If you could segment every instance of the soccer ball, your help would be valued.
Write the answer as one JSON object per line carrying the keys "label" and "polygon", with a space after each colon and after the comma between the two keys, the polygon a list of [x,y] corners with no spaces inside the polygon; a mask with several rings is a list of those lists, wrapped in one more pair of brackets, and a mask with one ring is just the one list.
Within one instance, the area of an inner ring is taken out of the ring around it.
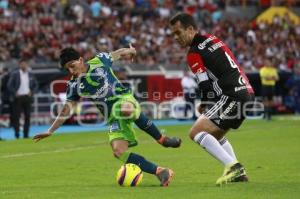
{"label": "soccer ball", "polygon": [[131,186],[136,186],[140,184],[142,180],[143,174],[139,166],[129,163],[128,164],[122,165],[120,169],[118,170],[117,175],[117,181],[119,185],[128,187]]}

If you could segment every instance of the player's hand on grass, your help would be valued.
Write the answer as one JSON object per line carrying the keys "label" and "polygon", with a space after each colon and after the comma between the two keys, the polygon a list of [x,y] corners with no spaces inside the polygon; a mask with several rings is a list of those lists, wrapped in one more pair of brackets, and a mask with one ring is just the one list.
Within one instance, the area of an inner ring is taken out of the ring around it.
{"label": "player's hand on grass", "polygon": [[33,138],[34,141],[37,142],[52,135],[53,134],[47,131],[46,132],[35,135]]}

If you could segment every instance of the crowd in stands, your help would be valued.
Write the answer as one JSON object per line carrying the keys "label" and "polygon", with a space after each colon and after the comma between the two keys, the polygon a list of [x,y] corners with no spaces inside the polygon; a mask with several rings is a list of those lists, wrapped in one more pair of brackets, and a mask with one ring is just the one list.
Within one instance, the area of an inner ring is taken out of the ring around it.
{"label": "crowd in stands", "polygon": [[221,0],[141,0],[22,0],[0,0],[0,62],[23,57],[30,57],[34,63],[57,62],[60,49],[67,46],[72,46],[78,49],[83,54],[85,58],[89,58],[101,49],[101,45],[107,45],[109,50],[120,48],[132,43],[137,48],[138,52],[136,63],[146,65],[160,64],[171,65],[185,64],[185,52],[178,47],[171,37],[168,22],[170,16],[179,11],[184,11],[193,14],[199,23],[200,31],[214,34],[224,40],[236,54],[239,62],[247,71],[257,71],[266,58],[272,59],[274,65],[285,71],[291,70],[296,60],[300,58],[300,26],[295,24],[288,16],[283,18],[275,17],[273,24],[261,23],[246,20],[222,19],[222,12],[227,5]]}

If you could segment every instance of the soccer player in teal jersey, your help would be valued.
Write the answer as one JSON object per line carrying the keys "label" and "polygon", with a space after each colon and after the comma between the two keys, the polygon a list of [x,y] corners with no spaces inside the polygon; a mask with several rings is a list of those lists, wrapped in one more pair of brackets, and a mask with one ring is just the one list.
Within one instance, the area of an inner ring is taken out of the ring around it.
{"label": "soccer player in teal jersey", "polygon": [[108,135],[114,156],[125,163],[132,163],[138,165],[144,172],[156,175],[160,181],[161,186],[167,186],[172,179],[173,173],[171,169],[160,167],[138,154],[130,152],[127,148],[138,145],[133,127],[134,123],[141,129],[150,135],[160,144],[165,147],[171,147],[176,148],[180,146],[181,142],[180,138],[163,136],[155,125],[141,111],[140,105],[133,96],[130,89],[123,87],[114,74],[111,68],[112,62],[121,58],[128,56],[135,56],[136,50],[130,44],[130,48],[124,48],[108,53],[100,53],[90,60],[85,63],[83,59],[75,49],[71,48],[66,48],[61,51],[60,58],[60,62],[63,67],[68,70],[72,77],[67,86],[67,100],[58,116],[51,126],[46,132],[38,134],[33,138],[36,142],[51,135],[63,124],[73,108],[81,97],[86,97],[93,101],[102,114],[106,117],[110,126]]}

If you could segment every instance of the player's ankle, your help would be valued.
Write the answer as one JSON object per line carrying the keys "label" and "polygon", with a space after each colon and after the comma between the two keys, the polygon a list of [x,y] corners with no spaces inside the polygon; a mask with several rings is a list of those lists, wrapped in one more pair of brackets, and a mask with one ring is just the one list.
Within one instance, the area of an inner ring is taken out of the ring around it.
{"label": "player's ankle", "polygon": [[166,137],[165,135],[161,135],[161,137],[156,141],[160,144],[163,145],[164,141]]}
{"label": "player's ankle", "polygon": [[162,169],[163,171],[163,168],[158,166],[156,170],[156,173],[154,174],[158,175],[161,171]]}
{"label": "player's ankle", "polygon": [[229,168],[233,166],[238,163],[240,163],[236,160],[224,166],[227,168]]}

